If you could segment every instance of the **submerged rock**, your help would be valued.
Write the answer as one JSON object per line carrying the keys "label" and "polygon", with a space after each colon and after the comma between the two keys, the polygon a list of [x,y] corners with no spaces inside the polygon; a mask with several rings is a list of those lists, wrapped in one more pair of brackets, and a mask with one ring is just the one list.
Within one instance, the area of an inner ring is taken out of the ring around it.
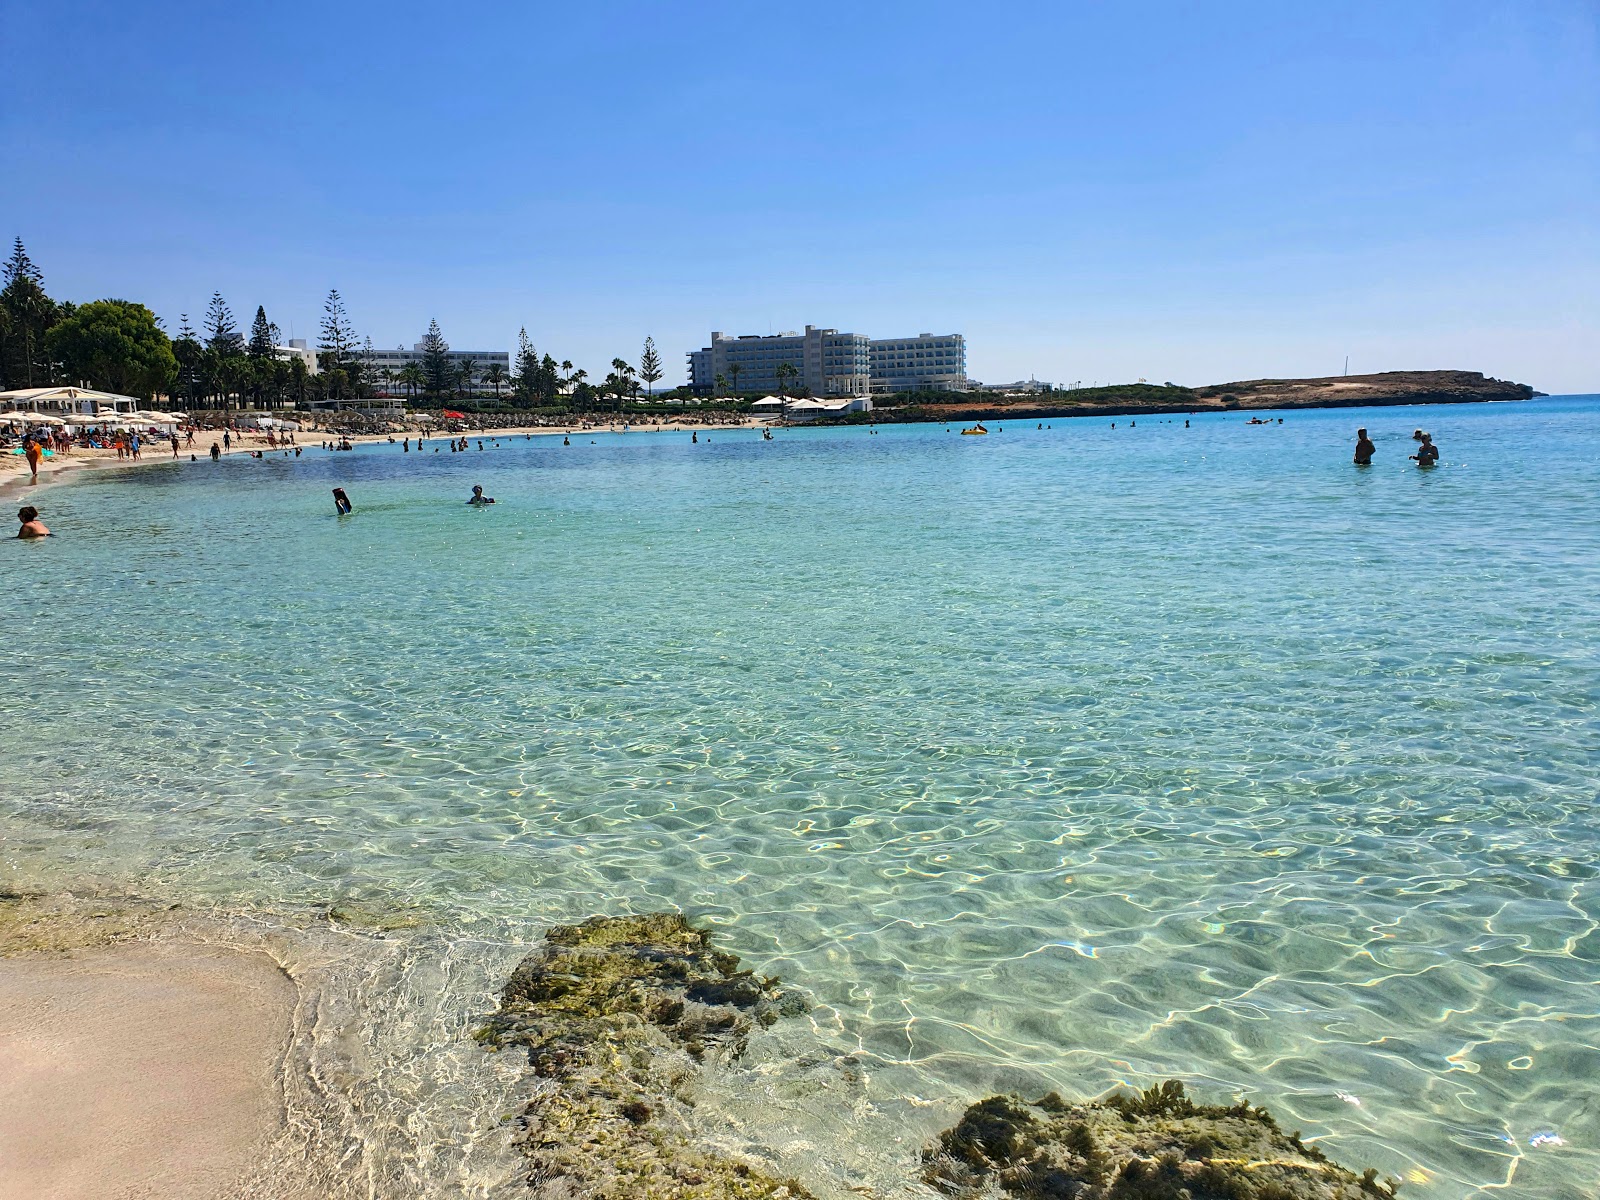
{"label": "submerged rock", "polygon": [[1178,1081],[1169,1081],[1136,1097],[1118,1095],[1090,1104],[1070,1105],[1053,1093],[1030,1105],[1015,1096],[992,1096],[970,1107],[959,1122],[924,1151],[924,1179],[947,1195],[963,1198],[994,1196],[1042,1200],[1370,1200],[1394,1197],[1397,1182],[1380,1182],[1372,1170],[1359,1177],[1332,1162],[1315,1147],[1282,1132],[1268,1112],[1245,1104],[1228,1107],[1193,1104]]}
{"label": "submerged rock", "polygon": [[521,962],[502,992],[500,1009],[477,1034],[480,1041],[497,1049],[526,1047],[534,1071],[550,1082],[523,1112],[521,1145],[533,1164],[528,1183],[542,1196],[690,1200],[806,1198],[805,1188],[695,1143],[686,1089],[708,1055],[738,1056],[752,1031],[804,1006],[779,990],[778,981],[740,970],[737,956],[712,948],[707,932],[692,927],[679,913],[659,913],[628,917],[602,917],[547,931],[544,945]]}

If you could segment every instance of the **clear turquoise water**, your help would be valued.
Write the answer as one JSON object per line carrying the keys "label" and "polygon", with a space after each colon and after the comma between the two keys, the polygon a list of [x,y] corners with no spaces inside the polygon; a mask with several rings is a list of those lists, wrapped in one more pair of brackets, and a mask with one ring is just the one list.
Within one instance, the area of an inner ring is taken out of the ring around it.
{"label": "clear turquoise water", "polygon": [[[1085,1094],[1177,1074],[1211,1097],[1247,1094],[1351,1163],[1428,1175],[1414,1196],[1588,1197],[1600,1190],[1600,948],[1595,819],[1600,740],[1600,398],[1503,405],[1291,413],[1283,426],[1247,427],[1241,417],[1014,423],[984,440],[934,426],[740,433],[513,440],[479,453],[402,454],[399,446],[107,473],[40,494],[55,540],[0,549],[8,595],[7,718],[0,726],[0,868],[22,880],[116,877],[177,897],[239,905],[325,904],[336,898],[421,908],[464,930],[674,904],[721,925],[734,949],[811,992],[823,1036],[864,1056],[883,1114],[907,1094],[947,1105],[1001,1086]],[[1425,474],[1406,461],[1417,424],[1435,432],[1445,465]],[[1374,469],[1348,465],[1358,424],[1379,442]],[[475,481],[501,502],[484,512],[460,504]],[[357,514],[333,516],[332,485],[349,488]]]}

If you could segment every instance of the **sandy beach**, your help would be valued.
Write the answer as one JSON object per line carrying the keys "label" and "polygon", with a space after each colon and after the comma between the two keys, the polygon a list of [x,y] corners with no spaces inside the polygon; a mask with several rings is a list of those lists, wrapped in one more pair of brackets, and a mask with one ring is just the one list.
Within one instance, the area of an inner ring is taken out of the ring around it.
{"label": "sandy beach", "polygon": [[262,954],[141,944],[0,960],[0,1196],[44,1200],[144,1196],[201,1200],[226,1195],[281,1126],[283,1112],[276,1080],[287,1040],[296,989],[274,961]]}
{"label": "sandy beach", "polygon": [[173,915],[159,906],[15,894],[0,897],[0,1197],[57,1200],[96,1197],[208,1198],[228,1195],[282,1128],[284,1116],[280,1078],[298,992],[287,974],[268,953],[161,936]]}

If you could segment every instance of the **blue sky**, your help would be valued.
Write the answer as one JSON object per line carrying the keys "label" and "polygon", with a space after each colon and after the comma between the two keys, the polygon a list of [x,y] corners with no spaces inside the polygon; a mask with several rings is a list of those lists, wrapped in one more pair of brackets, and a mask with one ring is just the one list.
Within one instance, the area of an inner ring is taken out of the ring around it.
{"label": "blue sky", "polygon": [[0,238],[20,233],[58,298],[137,298],[175,325],[220,289],[245,324],[259,302],[283,329],[312,335],[327,288],[339,287],[357,327],[380,345],[411,344],[434,317],[455,347],[508,348],[524,324],[538,347],[595,371],[654,335],[674,381],[711,330],[763,333],[819,323],[877,336],[963,331],[977,379],[1212,381],[1353,371],[1459,366],[1561,392],[1600,390],[1600,4],[1593,0],[1343,2],[768,5],[725,3],[186,5],[0,0],[7,75],[0,111]]}

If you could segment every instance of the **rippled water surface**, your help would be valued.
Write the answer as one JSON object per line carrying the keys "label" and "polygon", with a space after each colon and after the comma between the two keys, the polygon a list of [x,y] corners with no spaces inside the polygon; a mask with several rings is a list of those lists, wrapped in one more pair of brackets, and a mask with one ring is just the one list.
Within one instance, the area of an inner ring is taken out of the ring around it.
{"label": "rippled water surface", "polygon": [[[1008,423],[983,440],[935,426],[713,434],[518,439],[459,456],[389,447],[112,472],[39,494],[52,540],[6,545],[8,718],[0,728],[0,867],[21,880],[113,875],[181,899],[416,908],[463,929],[677,905],[721,926],[731,947],[810,992],[820,1033],[870,1068],[863,1130],[911,1145],[961,1103],[997,1086],[1085,1094],[1180,1075],[1210,1099],[1247,1094],[1351,1164],[1411,1177],[1414,1196],[1582,1197],[1600,1193],[1600,829],[1600,399],[1557,398],[1527,404],[1297,413],[1264,428],[1230,417]],[[1435,432],[1445,463],[1429,473],[1406,461],[1415,425]],[[1380,447],[1372,470],[1349,465],[1354,429],[1367,424]],[[460,503],[475,482],[500,501],[482,512]],[[352,492],[355,516],[332,515],[333,485]]]}

